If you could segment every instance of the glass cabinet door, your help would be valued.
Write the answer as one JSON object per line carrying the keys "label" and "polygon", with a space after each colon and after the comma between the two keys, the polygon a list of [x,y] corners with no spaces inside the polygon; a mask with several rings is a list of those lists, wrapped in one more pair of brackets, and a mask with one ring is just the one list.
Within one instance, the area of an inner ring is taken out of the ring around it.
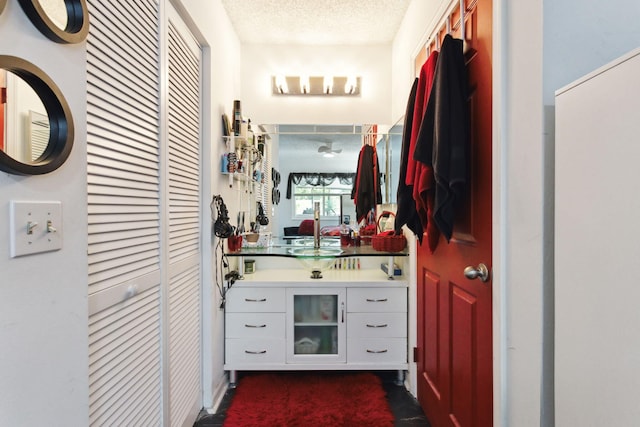
{"label": "glass cabinet door", "polygon": [[345,320],[346,313],[344,289],[293,289],[288,290],[287,325],[287,361],[304,363],[345,362],[346,349],[345,334]]}

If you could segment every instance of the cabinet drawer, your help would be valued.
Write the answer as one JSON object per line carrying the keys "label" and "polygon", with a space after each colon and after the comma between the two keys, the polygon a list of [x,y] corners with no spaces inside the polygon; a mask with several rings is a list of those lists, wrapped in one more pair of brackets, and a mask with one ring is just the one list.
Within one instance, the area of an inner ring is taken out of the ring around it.
{"label": "cabinet drawer", "polygon": [[232,288],[227,292],[226,312],[285,312],[285,292],[284,288]]}
{"label": "cabinet drawer", "polygon": [[349,339],[347,346],[347,359],[348,363],[407,363],[407,341],[403,338],[363,338],[361,339]]}
{"label": "cabinet drawer", "polygon": [[407,320],[406,313],[349,313],[347,321],[347,337],[377,338],[394,337],[407,338]]}
{"label": "cabinet drawer", "polygon": [[271,363],[285,363],[285,339],[235,339],[231,338],[225,340],[226,347],[225,350],[225,363],[228,364],[254,363],[258,364]]}
{"label": "cabinet drawer", "polygon": [[225,317],[225,337],[230,338],[285,338],[285,313],[227,313]]}
{"label": "cabinet drawer", "polygon": [[407,292],[406,288],[351,288],[347,290],[347,308],[348,312],[407,312]]}

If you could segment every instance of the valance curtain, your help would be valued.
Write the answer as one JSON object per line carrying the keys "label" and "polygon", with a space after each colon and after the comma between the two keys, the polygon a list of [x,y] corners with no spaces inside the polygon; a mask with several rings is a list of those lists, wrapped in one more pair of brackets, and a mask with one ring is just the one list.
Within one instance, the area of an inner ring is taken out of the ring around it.
{"label": "valance curtain", "polygon": [[313,186],[326,186],[332,184],[336,178],[342,184],[349,185],[353,185],[353,180],[355,176],[355,173],[342,173],[338,172],[320,173],[310,173],[306,172],[300,173],[292,173],[289,174],[286,195],[287,199],[291,199],[292,193],[292,184],[298,185],[302,183]]}

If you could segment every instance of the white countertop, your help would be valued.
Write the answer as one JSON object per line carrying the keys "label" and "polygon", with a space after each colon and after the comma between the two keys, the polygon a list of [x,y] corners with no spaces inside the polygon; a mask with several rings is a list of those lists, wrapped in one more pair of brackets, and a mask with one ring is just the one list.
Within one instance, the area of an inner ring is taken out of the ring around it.
{"label": "white countertop", "polygon": [[396,276],[392,279],[388,278],[387,274],[380,269],[340,270],[336,270],[332,269],[322,272],[322,278],[318,279],[311,279],[311,271],[300,268],[298,269],[259,269],[253,273],[244,275],[244,279],[237,281],[234,286],[247,286],[258,285],[269,286],[292,285],[299,284],[302,286],[345,286],[347,283],[349,287],[380,285],[388,286],[394,284],[400,287],[404,287],[408,286],[408,282],[404,276]]}

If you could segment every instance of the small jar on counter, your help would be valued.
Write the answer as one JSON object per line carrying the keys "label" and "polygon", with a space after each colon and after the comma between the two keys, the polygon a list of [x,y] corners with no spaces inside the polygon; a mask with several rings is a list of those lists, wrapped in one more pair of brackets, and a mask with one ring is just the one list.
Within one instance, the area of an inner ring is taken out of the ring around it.
{"label": "small jar on counter", "polygon": [[255,260],[251,259],[248,259],[244,260],[244,273],[247,274],[251,274],[255,272]]}

